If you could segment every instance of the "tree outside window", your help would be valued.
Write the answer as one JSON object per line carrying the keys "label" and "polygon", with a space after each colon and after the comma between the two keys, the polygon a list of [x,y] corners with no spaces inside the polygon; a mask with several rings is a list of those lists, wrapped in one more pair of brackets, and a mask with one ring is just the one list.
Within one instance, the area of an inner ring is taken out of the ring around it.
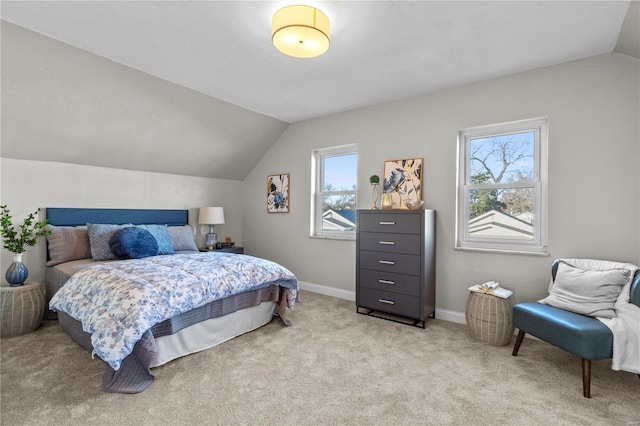
{"label": "tree outside window", "polygon": [[459,136],[460,170],[458,189],[458,217],[456,246],[462,248],[479,248],[537,252],[546,250],[546,118],[463,130]]}

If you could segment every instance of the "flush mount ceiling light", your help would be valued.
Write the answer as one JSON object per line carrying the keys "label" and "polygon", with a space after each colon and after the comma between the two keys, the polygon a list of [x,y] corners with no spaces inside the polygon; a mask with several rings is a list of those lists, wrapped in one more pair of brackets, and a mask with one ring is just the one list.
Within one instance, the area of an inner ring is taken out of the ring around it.
{"label": "flush mount ceiling light", "polygon": [[313,58],[321,55],[328,50],[330,42],[330,22],[327,16],[321,11],[310,6],[302,5],[291,5],[279,9],[272,18],[272,42],[278,50],[287,55],[299,58]]}

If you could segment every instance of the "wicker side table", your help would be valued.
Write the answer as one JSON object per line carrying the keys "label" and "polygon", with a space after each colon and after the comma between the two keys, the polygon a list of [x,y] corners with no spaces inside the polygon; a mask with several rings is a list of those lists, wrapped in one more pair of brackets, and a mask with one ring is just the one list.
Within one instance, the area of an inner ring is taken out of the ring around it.
{"label": "wicker side table", "polygon": [[31,282],[18,287],[4,286],[0,286],[0,311],[2,319],[0,331],[1,337],[9,337],[21,335],[35,330],[40,324],[42,320],[44,311],[44,290],[42,285],[37,282]]}
{"label": "wicker side table", "polygon": [[512,320],[513,304],[511,297],[505,299],[495,296],[478,292],[470,292],[467,303],[465,314],[467,326],[467,334],[471,337],[492,345],[503,346],[509,343],[514,332],[514,328]]}

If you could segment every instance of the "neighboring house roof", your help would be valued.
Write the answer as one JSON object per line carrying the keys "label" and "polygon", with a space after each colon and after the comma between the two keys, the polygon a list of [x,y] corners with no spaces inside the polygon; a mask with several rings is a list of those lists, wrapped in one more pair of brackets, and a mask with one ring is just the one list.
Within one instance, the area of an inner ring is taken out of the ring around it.
{"label": "neighboring house roof", "polygon": [[514,217],[525,222],[529,223],[529,224],[533,223],[533,220],[534,216],[532,212],[524,212],[516,215]]}
{"label": "neighboring house roof", "polygon": [[474,218],[469,221],[469,237],[483,237],[532,240],[533,236],[532,216],[527,214],[518,215],[522,218],[515,217],[499,211],[492,210]]}
{"label": "neighboring house roof", "polygon": [[356,214],[355,210],[332,210],[330,209],[323,214],[323,230],[348,231],[355,230],[355,220]]}

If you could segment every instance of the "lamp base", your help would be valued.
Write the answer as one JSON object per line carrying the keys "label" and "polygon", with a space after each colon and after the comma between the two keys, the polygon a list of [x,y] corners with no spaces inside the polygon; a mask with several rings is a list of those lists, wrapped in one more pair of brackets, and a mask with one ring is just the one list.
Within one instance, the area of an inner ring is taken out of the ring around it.
{"label": "lamp base", "polygon": [[217,241],[217,236],[214,232],[214,225],[209,225],[209,231],[205,236],[205,246],[210,249],[215,249],[215,248]]}
{"label": "lamp base", "polygon": [[216,245],[217,241],[217,235],[214,233],[207,233],[205,237],[205,246],[211,249],[214,249]]}

